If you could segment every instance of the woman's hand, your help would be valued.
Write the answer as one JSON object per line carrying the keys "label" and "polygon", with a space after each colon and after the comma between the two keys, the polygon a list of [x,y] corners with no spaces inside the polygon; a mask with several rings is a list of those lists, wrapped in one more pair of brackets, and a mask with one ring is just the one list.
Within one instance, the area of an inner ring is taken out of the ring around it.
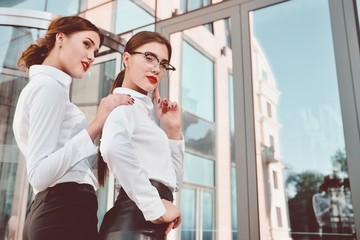
{"label": "woman's hand", "polygon": [[165,231],[165,235],[169,235],[168,234],[171,230],[176,228],[180,225],[181,221],[181,213],[178,207],[177,207],[170,201],[163,199],[162,200],[162,201],[166,209],[166,213],[164,215],[157,219],[153,221],[152,222],[156,224],[160,224],[169,223],[167,228]]}
{"label": "woman's hand", "polygon": [[181,138],[181,114],[180,109],[177,103],[169,100],[165,98],[161,98],[159,92],[158,88],[157,87],[154,91],[156,104],[157,116],[160,121],[160,123],[164,126],[169,139],[178,140],[182,139]]}
{"label": "woman's hand", "polygon": [[92,140],[93,140],[98,136],[102,129],[106,119],[113,109],[120,105],[130,105],[134,104],[134,100],[130,95],[126,94],[114,93],[116,94],[110,94],[107,96],[101,99],[95,119],[91,122],[87,128],[87,130]]}

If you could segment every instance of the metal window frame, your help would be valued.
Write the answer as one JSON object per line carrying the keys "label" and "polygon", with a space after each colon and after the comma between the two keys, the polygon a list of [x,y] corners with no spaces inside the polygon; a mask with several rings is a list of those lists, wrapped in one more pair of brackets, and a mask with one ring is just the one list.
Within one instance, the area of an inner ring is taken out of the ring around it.
{"label": "metal window frame", "polygon": [[[231,21],[231,29],[232,43],[239,43],[232,46],[233,54],[233,66],[240,66],[233,69],[234,89],[239,89],[233,99],[239,107],[235,109],[235,129],[239,132],[235,136],[236,169],[237,175],[238,235],[242,240],[259,239],[258,200],[257,187],[254,124],[253,105],[250,42],[250,32],[248,14],[252,11],[287,1],[287,0],[230,0],[156,23],[156,30],[169,38],[170,34],[209,22],[229,17]],[[359,31],[356,16],[355,1],[341,0],[329,0],[331,23],[332,27],[335,56],[338,75],[340,98],[349,170],[349,176],[354,187],[360,181],[360,163],[357,159],[360,154],[360,80]],[[352,187],[352,192],[356,226],[356,232],[360,233],[360,189]],[[168,96],[168,83],[164,82],[160,87],[162,93]]]}

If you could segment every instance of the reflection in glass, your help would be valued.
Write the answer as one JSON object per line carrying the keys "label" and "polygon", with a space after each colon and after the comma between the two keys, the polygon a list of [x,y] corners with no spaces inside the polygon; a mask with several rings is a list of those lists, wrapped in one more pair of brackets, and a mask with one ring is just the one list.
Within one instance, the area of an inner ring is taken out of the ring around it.
{"label": "reflection in glass", "polygon": [[189,152],[195,153],[215,160],[215,151],[214,153],[215,145],[215,124],[211,122],[206,121],[184,111],[182,114],[183,133],[188,153]]}
{"label": "reflection in glass", "polygon": [[237,224],[238,224],[237,210],[236,183],[236,171],[235,167],[232,167],[231,170],[231,209],[232,227],[232,238],[233,240],[237,240],[238,238],[238,228]]}
{"label": "reflection in glass", "polygon": [[182,71],[182,95],[181,104],[183,109],[209,121],[214,121],[214,110],[213,106],[214,102],[214,63],[207,57],[187,42],[185,40],[182,44],[182,55],[183,53],[181,73]]}
{"label": "reflection in glass", "polygon": [[21,9],[27,9],[32,10],[45,11],[46,0],[18,0],[16,1],[0,1],[0,7],[14,8]]}
{"label": "reflection in glass", "polygon": [[147,1],[142,1],[122,0],[118,0],[117,3],[116,9],[115,30],[115,34],[119,34],[133,30],[143,26],[151,24],[155,22],[155,0]]}
{"label": "reflection in glass", "polygon": [[71,93],[71,101],[79,106],[98,105],[101,99],[106,96],[110,93],[110,89],[115,77],[115,67],[116,61],[114,60],[104,62],[92,66],[82,79],[74,79],[72,84]]}
{"label": "reflection in glass", "polygon": [[61,1],[47,0],[46,9],[47,12],[56,13],[56,14],[64,16],[73,15],[77,14],[79,11],[79,9],[80,1],[84,1],[85,0],[63,0]]}
{"label": "reflection in glass", "polygon": [[261,239],[267,239],[269,235],[274,239],[337,239],[341,240],[350,239],[355,232],[349,186],[345,146],[339,98],[328,2],[327,0],[310,1],[294,0],[253,11],[249,15],[251,26],[252,81],[254,88],[254,105],[256,137],[257,167]]}
{"label": "reflection in glass", "polygon": [[2,41],[0,43],[0,47],[2,51],[0,51],[0,66],[4,66],[2,67],[12,69],[18,70],[17,61],[25,47],[39,37],[43,31],[39,30],[22,27],[14,27],[0,26],[0,33],[2,37]]}
{"label": "reflection in glass", "polygon": [[[229,102],[233,89],[229,89],[229,73],[232,69],[232,51],[230,46],[231,40],[229,32],[230,21],[226,18],[211,22],[204,23],[194,27],[171,34],[170,39],[173,49],[172,63],[180,71],[175,71],[169,80],[169,98],[178,100],[182,108],[182,129],[186,146],[186,152],[184,164],[184,180],[183,185],[179,192],[180,199],[179,203],[183,211],[195,218],[191,220],[196,223],[191,231],[182,229],[179,239],[194,239],[198,240],[209,239],[216,239],[218,235],[223,239],[231,239],[234,228],[232,218],[233,209],[237,209],[229,204],[236,204],[233,200],[231,190],[236,186],[233,181],[231,170],[234,164],[231,153],[233,149],[230,143],[233,133],[229,123],[233,121],[233,109],[229,110]],[[195,200],[195,208],[187,209],[188,203],[183,194],[188,194],[188,189],[196,189]]]}
{"label": "reflection in glass", "polygon": [[235,130],[234,121],[235,123],[234,114],[234,96],[233,75],[229,73],[229,116],[230,124],[229,122],[230,128],[230,145],[231,167],[231,201],[232,235],[232,239],[234,240],[238,239],[238,229],[237,222],[238,224],[237,211],[237,204],[236,181],[236,170],[235,147]]}
{"label": "reflection in glass", "polygon": [[211,1],[209,0],[181,0],[180,3],[179,2],[181,12],[185,12],[190,11],[204,7],[205,7],[211,4]]}
{"label": "reflection in glass", "polygon": [[203,208],[203,214],[202,212],[203,218],[202,216],[203,222],[203,231],[202,235],[203,239],[208,240],[214,239],[213,238],[213,228],[214,230],[213,223],[214,219],[213,212],[214,207],[213,204],[213,194],[210,192],[203,191],[203,205],[202,203]]}
{"label": "reflection in glass", "polygon": [[195,190],[191,189],[182,189],[181,191],[180,200],[181,204],[182,222],[180,226],[181,230],[181,239],[186,240],[195,240],[196,226],[196,221],[195,223],[196,215],[196,194]]}
{"label": "reflection in glass", "polygon": [[19,94],[28,81],[27,74],[19,71],[16,64],[21,52],[25,48],[38,37],[41,31],[34,29],[19,27],[14,27],[0,26],[1,41],[0,42],[0,138],[0,231],[0,239],[17,239],[22,231],[25,214],[26,203],[30,202],[32,198],[32,191],[27,182],[24,156],[20,152],[15,141],[12,130],[13,118]]}
{"label": "reflection in glass", "polygon": [[214,181],[214,161],[194,155],[187,153],[185,154],[184,163],[184,181],[187,182],[193,183],[205,186],[213,187],[215,182]]}

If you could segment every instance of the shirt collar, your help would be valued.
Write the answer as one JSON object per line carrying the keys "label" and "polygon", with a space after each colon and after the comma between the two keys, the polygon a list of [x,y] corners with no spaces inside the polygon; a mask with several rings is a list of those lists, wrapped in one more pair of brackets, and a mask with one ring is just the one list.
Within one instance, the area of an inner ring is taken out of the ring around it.
{"label": "shirt collar", "polygon": [[150,97],[148,96],[131,89],[127,88],[119,87],[114,89],[113,93],[117,93],[128,94],[133,97],[137,98],[143,101],[148,109],[149,110],[151,110],[153,107],[153,103]]}
{"label": "shirt collar", "polygon": [[72,81],[72,77],[64,72],[54,67],[46,65],[32,65],[29,69],[29,75],[30,79],[34,76],[38,74],[45,74],[49,76],[57,81],[63,85],[67,87],[69,87]]}

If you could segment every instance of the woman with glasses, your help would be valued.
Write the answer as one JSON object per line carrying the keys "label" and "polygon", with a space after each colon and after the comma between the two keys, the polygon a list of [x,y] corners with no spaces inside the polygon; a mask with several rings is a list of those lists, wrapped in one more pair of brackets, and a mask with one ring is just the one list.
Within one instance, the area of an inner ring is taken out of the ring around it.
{"label": "woman with glasses", "polygon": [[[183,172],[184,142],[181,132],[181,119],[179,106],[174,102],[161,98],[158,91],[159,83],[168,72],[176,69],[169,63],[171,56],[171,46],[167,39],[155,32],[142,31],[136,34],[128,41],[124,49],[123,58],[124,69],[118,75],[113,85],[112,92],[117,93],[129,94],[136,100],[133,106],[120,106],[113,110],[106,122],[103,129],[100,147],[100,152],[110,171],[114,173],[119,191],[117,199],[113,207],[105,215],[100,230],[101,239],[125,239],[129,240],[136,239],[165,239],[170,230],[179,226],[181,219],[181,212],[173,203],[173,192],[178,190],[182,182]],[[98,177],[100,183],[104,183],[104,179],[106,166],[100,156],[98,164]],[[156,124],[154,114],[156,114],[164,130]],[[153,99],[156,105],[154,108]],[[148,96],[152,93],[152,97]]]}
{"label": "woman with glasses", "polygon": [[94,120],[88,126],[84,115],[79,108],[70,102],[69,94],[72,78],[82,79],[93,63],[104,38],[100,30],[89,21],[77,16],[69,16],[52,20],[44,37],[31,44],[22,54],[18,62],[20,68],[29,71],[29,82],[21,92],[16,108],[13,125],[14,136],[21,151],[26,159],[27,176],[35,194],[35,198],[30,207],[27,214],[23,232],[23,240],[98,240],[97,213],[98,206],[95,191],[98,187],[98,182],[92,171],[92,166],[96,165],[96,156],[98,149],[94,141],[100,133],[106,118],[113,108],[121,104],[133,104],[130,96],[119,94],[107,96],[101,100]]}

